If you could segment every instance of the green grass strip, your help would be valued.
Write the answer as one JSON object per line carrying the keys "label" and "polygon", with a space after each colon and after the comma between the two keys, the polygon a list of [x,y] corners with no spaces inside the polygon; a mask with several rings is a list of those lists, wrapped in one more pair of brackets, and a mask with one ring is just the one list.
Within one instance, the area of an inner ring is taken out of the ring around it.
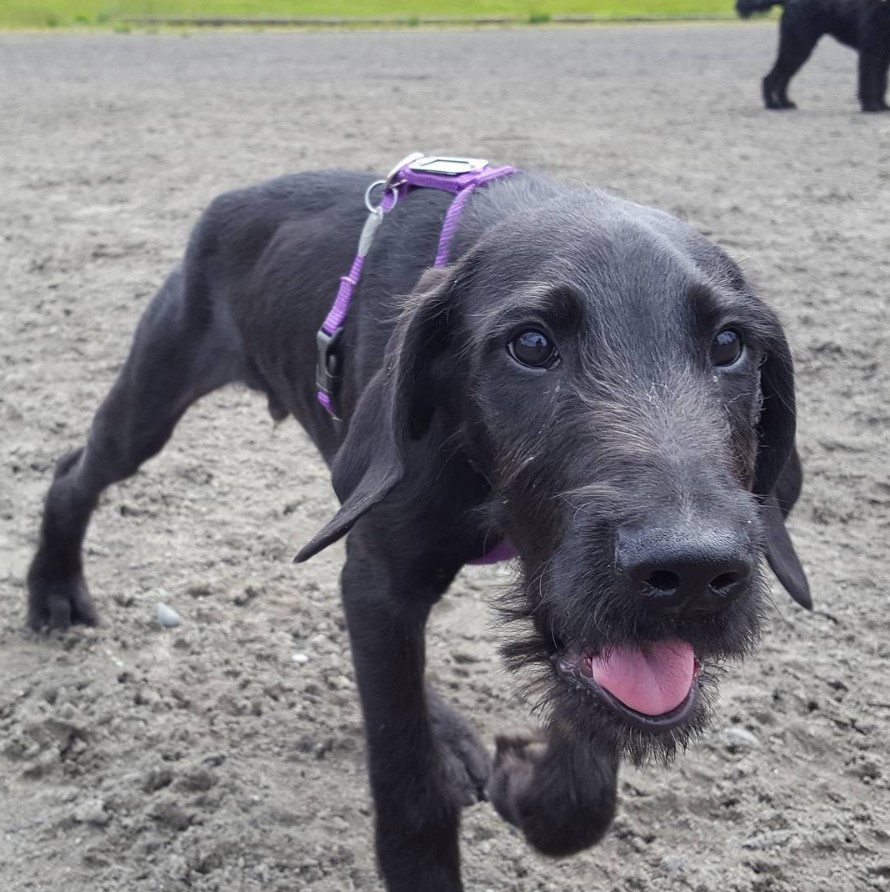
{"label": "green grass strip", "polygon": [[158,20],[173,22],[225,24],[227,19],[242,24],[285,24],[287,20],[335,24],[345,20],[369,23],[406,25],[503,21],[514,23],[542,24],[555,21],[614,19],[729,18],[734,16],[732,0],[437,0],[425,3],[418,0],[0,0],[0,29],[33,29],[108,26],[143,23],[151,24]]}

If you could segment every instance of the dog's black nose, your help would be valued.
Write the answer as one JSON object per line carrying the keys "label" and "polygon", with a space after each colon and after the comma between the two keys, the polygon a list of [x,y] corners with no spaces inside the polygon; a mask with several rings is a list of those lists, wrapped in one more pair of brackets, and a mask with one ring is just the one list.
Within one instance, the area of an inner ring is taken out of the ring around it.
{"label": "dog's black nose", "polygon": [[618,529],[616,555],[617,568],[629,577],[635,590],[643,596],[647,609],[659,613],[711,613],[726,607],[751,576],[754,568],[753,550],[745,537],[728,530],[695,531],[686,529],[657,529],[626,526]]}

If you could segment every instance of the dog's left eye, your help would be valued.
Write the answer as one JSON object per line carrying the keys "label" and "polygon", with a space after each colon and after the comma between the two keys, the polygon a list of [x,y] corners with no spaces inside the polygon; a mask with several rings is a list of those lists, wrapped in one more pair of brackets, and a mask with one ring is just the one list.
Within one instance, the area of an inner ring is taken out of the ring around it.
{"label": "dog's left eye", "polygon": [[740,333],[733,329],[727,329],[718,333],[712,342],[711,351],[711,358],[713,365],[721,367],[731,366],[739,360],[744,350],[744,343]]}
{"label": "dog's left eye", "polygon": [[546,334],[536,330],[528,330],[519,334],[509,342],[507,349],[513,359],[522,365],[534,368],[552,367],[558,359],[558,354],[555,346]]}

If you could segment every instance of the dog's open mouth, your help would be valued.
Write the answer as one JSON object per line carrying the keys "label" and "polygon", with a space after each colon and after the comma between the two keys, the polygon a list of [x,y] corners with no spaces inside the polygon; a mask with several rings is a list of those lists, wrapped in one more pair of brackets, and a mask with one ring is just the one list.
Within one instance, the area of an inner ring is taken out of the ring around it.
{"label": "dog's open mouth", "polygon": [[604,704],[637,729],[652,731],[666,731],[683,724],[694,712],[698,697],[700,665],[691,644],[675,638],[636,646],[614,647],[606,653],[598,654],[589,649],[569,648],[558,655],[556,662],[557,669],[564,678],[592,693]]}

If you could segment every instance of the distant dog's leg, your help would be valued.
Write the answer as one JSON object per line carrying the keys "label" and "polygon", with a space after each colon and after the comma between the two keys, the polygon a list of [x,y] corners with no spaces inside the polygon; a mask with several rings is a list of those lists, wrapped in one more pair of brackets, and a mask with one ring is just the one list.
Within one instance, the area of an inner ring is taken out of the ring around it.
{"label": "distant dog's leg", "polygon": [[878,83],[876,96],[879,110],[884,111],[890,110],[890,104],[888,104],[886,97],[888,86],[888,74],[890,74],[890,48],[886,48],[878,69]]}
{"label": "distant dog's leg", "polygon": [[388,892],[461,892],[458,838],[460,808],[481,797],[487,774],[487,758],[468,726],[437,697],[430,694],[424,683],[424,630],[430,606],[452,577],[434,582],[419,580],[418,570],[384,557],[354,541],[347,541],[348,559],[342,577],[344,601],[356,675],[365,719],[370,779],[376,814],[376,845],[379,864]]}
{"label": "distant dog's leg", "polygon": [[552,730],[546,738],[542,733],[497,738],[497,751],[489,793],[492,802],[502,817],[522,830],[529,843],[543,853],[554,856],[568,855],[589,847],[599,840],[612,822],[616,801],[618,758],[612,751],[597,749],[592,741],[567,738]]}
{"label": "distant dog's leg", "polygon": [[863,112],[875,112],[886,111],[889,107],[886,100],[888,69],[890,63],[890,51],[882,45],[882,41],[867,40],[863,46],[859,56],[859,98]]}
{"label": "distant dog's leg", "polygon": [[789,98],[787,94],[789,82],[810,56],[820,36],[808,23],[786,11],[783,15],[780,25],[780,37],[778,55],[775,65],[762,81],[764,102],[767,109],[776,110],[795,109],[796,105]]}
{"label": "distant dog's leg", "polygon": [[104,488],[135,473],[139,466],[163,447],[186,408],[199,397],[235,378],[239,363],[234,346],[214,330],[213,310],[208,300],[187,301],[183,272],[177,269],[155,297],[141,319],[129,355],[113,387],[95,415],[86,444],[63,458],[58,464],[45,504],[38,550],[28,572],[29,624],[36,629],[46,626],[63,629],[76,622],[94,626],[98,618],[83,576],[81,548],[90,517]]}

